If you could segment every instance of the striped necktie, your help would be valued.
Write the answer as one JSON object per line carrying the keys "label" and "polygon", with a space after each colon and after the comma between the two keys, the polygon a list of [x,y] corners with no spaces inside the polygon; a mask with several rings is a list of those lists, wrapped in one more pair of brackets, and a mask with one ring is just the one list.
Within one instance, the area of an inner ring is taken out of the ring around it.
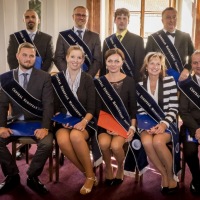
{"label": "striped necktie", "polygon": [[23,87],[25,89],[27,89],[28,82],[28,78],[27,77],[28,73],[23,73],[22,75],[24,76]]}

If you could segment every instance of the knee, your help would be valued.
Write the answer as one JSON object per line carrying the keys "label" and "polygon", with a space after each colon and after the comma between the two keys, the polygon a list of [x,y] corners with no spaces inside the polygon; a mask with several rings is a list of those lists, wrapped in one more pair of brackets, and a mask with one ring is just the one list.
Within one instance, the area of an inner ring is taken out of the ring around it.
{"label": "knee", "polygon": [[122,150],[123,150],[123,146],[121,144],[114,142],[116,143],[112,142],[111,144],[111,148],[113,152],[118,152]]}
{"label": "knee", "polygon": [[85,141],[84,136],[83,137],[82,132],[80,135],[79,131],[73,130],[70,132],[70,140],[73,144],[78,143],[76,144],[80,144],[81,141]]}
{"label": "knee", "polygon": [[46,137],[39,141],[38,147],[40,147],[51,150],[53,147],[53,134],[49,133]]}
{"label": "knee", "polygon": [[99,139],[99,145],[102,151],[104,151],[110,149],[110,143],[105,140],[103,140]]}
{"label": "knee", "polygon": [[162,145],[166,145],[163,141],[158,138],[154,138],[153,141],[153,147],[156,149],[160,149],[164,146]]}

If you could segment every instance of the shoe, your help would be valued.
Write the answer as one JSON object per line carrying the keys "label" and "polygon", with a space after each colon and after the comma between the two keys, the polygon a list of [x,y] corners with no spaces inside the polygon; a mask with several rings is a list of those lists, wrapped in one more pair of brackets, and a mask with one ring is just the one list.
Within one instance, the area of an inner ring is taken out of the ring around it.
{"label": "shoe", "polygon": [[47,194],[48,192],[48,191],[44,184],[42,184],[38,178],[39,177],[28,177],[27,180],[27,186],[39,194]]}
{"label": "shoe", "polygon": [[168,187],[164,187],[162,185],[160,190],[163,195],[169,194],[168,193],[169,188]]}
{"label": "shoe", "polygon": [[21,160],[23,156],[23,153],[19,151],[17,151],[16,154],[16,160]]}
{"label": "shoe", "polygon": [[123,179],[121,179],[115,178],[113,181],[113,185],[120,185],[123,181]]}
{"label": "shoe", "polygon": [[196,195],[200,195],[200,184],[194,184],[192,181],[190,185],[190,190],[192,194]]}
{"label": "shoe", "polygon": [[80,190],[80,194],[85,195],[91,192],[92,190],[93,185],[94,186],[97,186],[98,184],[97,178],[96,177],[92,178],[94,177],[87,177],[86,179],[93,181],[93,183],[91,187],[91,188],[87,188],[83,185],[81,189]]}
{"label": "shoe", "polygon": [[108,186],[113,186],[114,180],[115,179],[105,179],[105,182],[104,183]]}
{"label": "shoe", "polygon": [[13,176],[7,176],[5,180],[0,184],[0,194],[6,193],[7,192],[13,189],[20,184],[20,178],[19,174],[17,174]]}
{"label": "shoe", "polygon": [[168,188],[168,193],[166,194],[174,194],[178,192],[179,186],[177,182],[177,186],[173,188]]}

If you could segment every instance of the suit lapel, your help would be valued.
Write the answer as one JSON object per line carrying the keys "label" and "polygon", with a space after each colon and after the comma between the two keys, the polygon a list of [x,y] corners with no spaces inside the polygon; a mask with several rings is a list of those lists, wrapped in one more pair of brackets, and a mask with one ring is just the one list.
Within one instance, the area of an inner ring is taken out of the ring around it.
{"label": "suit lapel", "polygon": [[35,36],[33,41],[35,44],[39,42],[40,41],[40,37],[38,36],[40,36],[40,32],[38,30]]}
{"label": "suit lapel", "polygon": [[162,78],[159,78],[158,87],[158,104],[161,108],[162,110],[163,108],[163,82]]}
{"label": "suit lapel", "polygon": [[182,40],[181,36],[182,38],[182,34],[179,34],[181,33],[177,30],[176,29],[175,35],[175,39],[174,46],[177,48],[175,49],[179,49],[180,44]]}

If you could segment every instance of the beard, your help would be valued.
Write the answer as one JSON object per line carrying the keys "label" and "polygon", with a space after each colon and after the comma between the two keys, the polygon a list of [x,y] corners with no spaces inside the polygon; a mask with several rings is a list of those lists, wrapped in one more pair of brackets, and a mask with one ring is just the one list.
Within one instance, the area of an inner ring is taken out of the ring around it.
{"label": "beard", "polygon": [[31,22],[27,23],[27,29],[29,30],[33,30],[35,27],[35,23]]}
{"label": "beard", "polygon": [[34,67],[34,63],[33,65],[28,65],[28,66],[24,64],[19,61],[19,65],[22,66],[20,67],[27,70],[33,68]]}

